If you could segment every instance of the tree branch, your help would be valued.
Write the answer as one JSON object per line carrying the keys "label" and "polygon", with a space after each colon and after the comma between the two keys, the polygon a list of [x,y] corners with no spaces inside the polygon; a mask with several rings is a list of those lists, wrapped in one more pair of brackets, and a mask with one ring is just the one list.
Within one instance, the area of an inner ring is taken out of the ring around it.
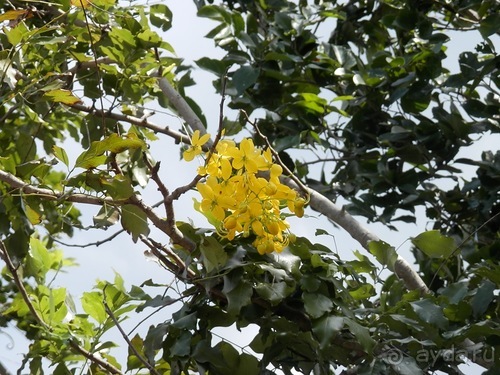
{"label": "tree branch", "polygon": [[114,315],[106,301],[106,294],[104,288],[103,292],[104,294],[103,303],[104,307],[107,314],[112,320],[126,342],[129,348],[134,354],[140,362],[144,364],[144,365],[150,372],[150,374],[156,375],[160,375],[156,370],[152,364],[148,361],[139,353],[130,340],[127,335],[124,331],[117,319]]}
{"label": "tree branch", "polygon": [[25,194],[31,194],[36,195],[43,199],[52,201],[63,200],[70,202],[87,204],[98,205],[108,204],[115,205],[118,203],[109,197],[102,198],[80,193],[72,193],[60,192],[49,189],[37,187],[27,183],[15,176],[0,169],[0,180],[13,188],[19,189]]}
{"label": "tree branch", "polygon": [[[326,197],[314,190],[306,187],[307,192],[310,197],[310,207],[316,211],[321,213],[336,223],[349,233],[351,237],[360,243],[362,247],[368,250],[370,241],[380,241],[380,238],[361,225],[361,223],[355,219],[345,210],[339,207]],[[431,293],[426,284],[406,260],[402,257],[399,254],[395,264],[395,273],[405,284],[409,290],[419,290],[422,295]],[[303,189],[296,182],[286,176],[282,182],[294,189],[298,190]]]}
{"label": "tree branch", "polygon": [[59,200],[64,201],[79,203],[97,205],[109,204],[114,206],[129,203],[138,206],[146,215],[153,224],[171,238],[172,242],[190,251],[194,250],[195,245],[190,239],[185,237],[176,226],[174,220],[166,220],[157,215],[154,211],[152,207],[144,203],[139,197],[134,195],[127,200],[118,202],[108,197],[101,198],[79,193],[65,193],[43,188],[36,187],[27,183],[13,175],[7,172],[0,170],[0,180],[14,188],[20,189],[25,194],[34,194],[45,200],[55,201]]}
{"label": "tree branch", "polygon": [[182,142],[188,144],[192,143],[191,142],[189,137],[179,132],[170,129],[168,126],[164,127],[159,126],[148,121],[146,119],[118,113],[106,110],[99,109],[81,104],[74,104],[69,107],[79,111],[88,113],[99,118],[105,117],[107,118],[125,122],[141,127],[146,128],[158,133],[164,134],[174,139],[178,142]]}
{"label": "tree branch", "polygon": [[89,360],[110,373],[113,374],[124,375],[119,369],[107,362],[97,357],[92,353],[86,350],[77,343],[75,339],[71,339],[68,344],[77,352]]}
{"label": "tree branch", "polygon": [[[183,97],[175,90],[168,80],[164,77],[159,77],[158,85],[162,92],[167,98],[177,111],[182,119],[184,119],[189,126],[193,131],[199,130],[200,134],[202,135],[207,133],[205,126]],[[211,147],[211,141],[209,140],[206,146]]]}

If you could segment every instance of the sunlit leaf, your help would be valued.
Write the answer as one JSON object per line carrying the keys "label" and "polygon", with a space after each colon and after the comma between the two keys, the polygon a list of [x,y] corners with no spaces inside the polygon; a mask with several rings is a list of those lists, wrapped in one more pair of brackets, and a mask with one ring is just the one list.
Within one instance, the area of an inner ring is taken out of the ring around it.
{"label": "sunlit leaf", "polygon": [[93,318],[100,324],[104,323],[107,317],[103,303],[103,297],[101,293],[95,292],[84,292],[81,301],[82,307],[87,314]]}
{"label": "sunlit leaf", "polygon": [[374,255],[377,260],[383,265],[388,266],[389,270],[394,271],[394,265],[397,259],[398,259],[398,255],[393,247],[383,241],[371,241],[368,246],[369,246],[369,250],[372,255]]}
{"label": "sunlit leaf", "polygon": [[44,96],[47,100],[55,102],[59,102],[64,104],[71,105],[78,103],[82,102],[81,101],[80,99],[73,95],[71,91],[63,89],[58,89],[54,90],[51,90],[44,93]]}
{"label": "sunlit leaf", "polygon": [[105,228],[115,224],[119,219],[119,211],[116,207],[107,205],[103,205],[99,211],[98,214],[93,217],[93,224],[97,227]]}
{"label": "sunlit leaf", "polygon": [[412,239],[412,243],[423,252],[428,256],[432,258],[449,257],[453,253],[456,248],[455,241],[451,238],[443,235],[437,230],[430,230],[432,231],[427,231],[420,234],[416,237]]}
{"label": "sunlit leaf", "polygon": [[52,149],[53,152],[55,157],[62,162],[68,167],[69,167],[69,159],[67,154],[65,150],[61,147],[54,145]]}
{"label": "sunlit leaf", "polygon": [[6,12],[2,14],[0,14],[0,22],[2,21],[11,20],[15,20],[21,17],[30,13],[30,11],[26,9],[16,9],[14,10],[9,10]]}
{"label": "sunlit leaf", "polygon": [[79,8],[84,8],[84,9],[89,7],[92,3],[90,0],[70,0],[70,4]]}

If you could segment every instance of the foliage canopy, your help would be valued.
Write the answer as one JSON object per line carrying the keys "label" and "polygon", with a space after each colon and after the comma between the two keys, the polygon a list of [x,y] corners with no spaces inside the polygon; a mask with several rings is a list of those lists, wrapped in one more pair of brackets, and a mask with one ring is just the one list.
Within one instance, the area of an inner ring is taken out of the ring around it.
{"label": "foliage canopy", "polygon": [[[500,369],[499,287],[500,283],[500,151],[484,150],[479,161],[468,156],[463,149],[499,132],[499,61],[493,41],[498,40],[499,4],[495,0],[407,1],[391,0],[311,1],[257,0],[195,1],[199,16],[214,21],[205,37],[225,54],[222,58],[202,57],[195,65],[214,74],[214,87],[222,101],[218,126],[208,125],[201,107],[185,93],[195,83],[190,74],[193,67],[185,65],[168,42],[173,17],[182,19],[162,3],[118,2],[114,0],[77,0],[33,1],[9,0],[0,4],[0,193],[0,256],[5,265],[0,282],[0,325],[16,324],[31,342],[19,372],[42,374],[48,361],[54,374],[82,373],[223,374],[308,373],[321,374],[430,374],[438,370],[457,375],[464,360],[474,362],[492,375]],[[93,229],[125,231],[181,285],[180,290],[150,280],[128,287],[120,274],[112,281],[99,281],[75,303],[66,288],[53,287],[53,276],[74,263],[63,255],[61,241],[82,227],[81,205],[96,206]],[[312,238],[297,237],[285,219],[289,216],[303,216],[306,204],[310,215],[322,214],[358,241],[363,250],[330,248]],[[414,223],[422,211],[430,225],[411,241],[416,265],[410,265],[395,248],[359,224],[362,219],[396,230],[401,223]],[[202,166],[187,185],[176,186],[160,176],[161,165],[150,146],[159,141],[179,150],[179,158],[202,160]],[[194,207],[208,218],[207,229],[175,220],[175,203],[193,189],[200,194]],[[127,335],[121,328],[124,318],[169,307],[172,315],[141,334]],[[227,339],[217,340],[213,330],[220,327],[242,328],[255,324],[259,330],[247,348],[241,348]],[[147,110],[153,106],[174,112],[184,122],[178,131],[163,125]],[[126,364],[116,359],[115,342],[106,341],[106,333],[117,330],[125,337]],[[446,60],[454,38],[463,38],[457,62]],[[233,118],[224,117],[225,104],[238,112]],[[73,162],[68,143],[76,143],[79,149]],[[159,193],[154,197],[145,189],[153,185]],[[461,173],[464,167],[475,169],[472,174]],[[355,251],[353,260],[340,255]]]}

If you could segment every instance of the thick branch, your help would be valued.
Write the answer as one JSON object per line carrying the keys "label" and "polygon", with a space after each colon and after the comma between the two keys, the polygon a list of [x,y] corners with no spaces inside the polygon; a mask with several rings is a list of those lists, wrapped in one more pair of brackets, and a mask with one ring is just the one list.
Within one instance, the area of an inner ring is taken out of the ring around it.
{"label": "thick branch", "polygon": [[[162,92],[167,98],[170,102],[175,108],[179,114],[186,122],[193,131],[198,130],[202,135],[207,132],[205,127],[202,122],[186,101],[173,87],[167,79],[163,77],[159,77],[159,86]],[[207,145],[210,147],[212,141],[209,141]]]}
{"label": "thick branch", "polygon": [[[380,239],[374,234],[364,227],[345,210],[339,207],[327,198],[313,189],[307,188],[307,191],[310,197],[310,207],[316,211],[321,213],[336,223],[349,233],[353,239],[357,240],[367,250],[371,241],[379,241]],[[413,290],[418,290],[423,294],[429,294],[430,291],[424,282],[407,261],[399,255],[395,264],[395,272],[398,277],[402,279],[408,289]],[[284,178],[283,182],[292,188],[298,190],[302,189],[294,181],[288,178]]]}

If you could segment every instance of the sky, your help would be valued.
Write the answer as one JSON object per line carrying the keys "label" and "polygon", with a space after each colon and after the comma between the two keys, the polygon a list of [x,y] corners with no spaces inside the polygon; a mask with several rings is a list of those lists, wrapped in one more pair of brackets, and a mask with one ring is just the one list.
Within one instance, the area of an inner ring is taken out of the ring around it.
{"label": "sky", "polygon": [[[113,241],[98,247],[78,248],[63,246],[66,256],[74,257],[81,266],[68,269],[66,273],[57,276],[54,286],[66,286],[76,300],[86,291],[90,290],[97,279],[112,281],[116,272],[122,275],[128,287],[139,284],[150,278],[155,282],[167,284],[173,281],[172,276],[142,254],[145,249],[142,244],[133,244],[126,234],[122,234]],[[179,57],[185,58],[185,62],[194,66],[193,61],[204,56],[216,58],[222,56],[222,52],[216,49],[212,41],[202,37],[216,25],[212,21],[195,17],[196,8],[192,0],[163,0],[173,13],[173,28],[166,33],[165,40],[171,44]],[[152,145],[151,152],[154,158],[161,161],[160,175],[171,190],[192,180],[196,172],[196,163],[187,163],[179,161],[179,150],[172,140],[165,138]],[[324,229],[333,235],[319,237],[315,240],[345,253],[345,257],[352,258],[352,250],[360,249],[359,245],[344,232],[335,228],[325,219],[308,210],[309,217],[301,219],[290,218],[291,230],[299,236],[312,237],[318,227]],[[214,91],[211,83],[214,77],[209,73],[196,68],[192,74],[197,86],[187,89],[187,93],[201,106],[208,121],[208,131],[215,135],[218,121],[220,97]],[[5,332],[0,332],[0,361],[14,373],[21,363],[23,354],[26,350],[26,339],[12,326]],[[408,239],[425,230],[425,222],[421,222],[419,226],[406,224],[399,226],[399,232],[391,232],[381,224],[370,224],[369,228],[397,248],[412,263],[413,261],[409,253],[410,243]],[[175,205],[177,220],[184,221],[193,220],[197,225],[208,226],[204,218],[192,209],[194,193],[183,196]],[[82,244],[106,238],[120,228],[111,227],[106,232],[90,231],[80,232],[66,242],[74,244]],[[216,332],[243,346],[253,337],[256,327],[251,327],[247,331],[239,332],[222,330]],[[171,115],[159,114],[152,118],[153,122],[170,126],[174,129],[181,129],[181,120]],[[163,311],[139,328],[139,332],[145,333],[149,325],[169,318],[169,311]],[[92,225],[92,216],[98,212],[98,207],[79,207],[86,217],[84,225]],[[477,154],[483,149],[495,149],[498,139],[490,139],[470,152]],[[158,196],[153,186],[145,192],[143,198],[152,204],[159,200]],[[109,338],[125,345],[124,341],[116,331]],[[138,321],[132,320],[124,324],[127,328],[133,327]],[[158,234],[157,239],[167,244],[167,239]],[[123,361],[124,353],[119,351],[118,356]],[[466,373],[473,374],[475,370],[470,367]],[[70,155],[74,163],[78,154]],[[226,115],[231,116],[231,112],[227,110]]]}

